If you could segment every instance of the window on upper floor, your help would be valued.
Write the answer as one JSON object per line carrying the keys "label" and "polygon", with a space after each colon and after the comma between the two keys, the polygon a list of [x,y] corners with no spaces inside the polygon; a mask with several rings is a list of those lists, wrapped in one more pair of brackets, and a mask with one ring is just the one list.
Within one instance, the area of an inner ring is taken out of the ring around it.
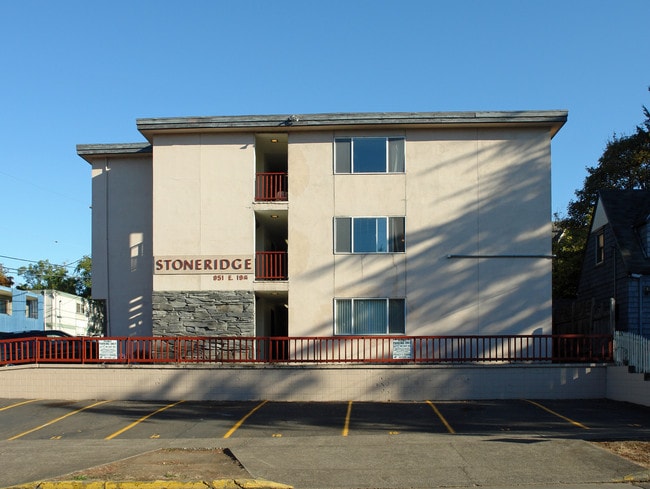
{"label": "window on upper floor", "polygon": [[29,299],[29,297],[26,301],[26,317],[33,319],[37,319],[38,317],[38,300],[36,299]]}
{"label": "window on upper floor", "polygon": [[596,241],[596,255],[595,260],[596,264],[603,263],[605,258],[605,246],[604,233],[601,229],[601,231],[597,233],[595,237]]}
{"label": "window on upper floor", "polygon": [[637,228],[638,235],[641,242],[642,248],[643,246],[643,251],[646,257],[650,257],[650,224],[648,221],[650,217]]}
{"label": "window on upper floor", "polygon": [[405,300],[390,298],[351,298],[349,299],[335,299],[335,318],[334,331],[336,335],[366,335],[405,334]]}
{"label": "window on upper floor", "polygon": [[0,296],[0,314],[11,314],[11,299],[8,297],[4,297]]}
{"label": "window on upper floor", "polygon": [[405,217],[336,217],[334,221],[334,253],[399,253],[405,251]]}
{"label": "window on upper floor", "polygon": [[374,137],[354,137],[350,138],[335,138],[335,173],[345,174],[356,173],[404,173],[405,166],[404,138]]}

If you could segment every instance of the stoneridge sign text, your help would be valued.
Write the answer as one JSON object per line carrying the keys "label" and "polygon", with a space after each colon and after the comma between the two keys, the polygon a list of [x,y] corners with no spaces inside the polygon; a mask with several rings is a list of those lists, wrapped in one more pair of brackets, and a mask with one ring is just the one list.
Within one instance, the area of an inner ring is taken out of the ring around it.
{"label": "stoneridge sign text", "polygon": [[154,258],[154,274],[252,274],[254,271],[254,261],[252,256],[246,255],[224,255],[222,256],[159,256]]}

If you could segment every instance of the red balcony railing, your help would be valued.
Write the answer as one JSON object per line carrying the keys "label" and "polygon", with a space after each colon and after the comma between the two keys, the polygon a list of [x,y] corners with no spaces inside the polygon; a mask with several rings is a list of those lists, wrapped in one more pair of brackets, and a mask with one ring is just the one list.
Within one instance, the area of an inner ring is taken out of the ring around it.
{"label": "red balcony railing", "polygon": [[256,179],[255,201],[288,201],[288,177],[286,172],[266,172],[264,173],[257,173]]}
{"label": "red balcony railing", "polygon": [[264,363],[283,362],[295,364],[353,363],[376,364],[420,363],[424,364],[493,363],[608,363],[613,361],[613,335],[500,335],[496,336],[344,336],[322,337],[249,337],[245,336],[215,337],[70,337],[53,340],[46,338],[22,338],[14,340],[0,340],[0,365],[34,363],[208,363]]}
{"label": "red balcony railing", "polygon": [[287,261],[287,252],[282,251],[278,252],[275,251],[271,252],[256,252],[255,269],[256,280],[285,280],[288,278]]}

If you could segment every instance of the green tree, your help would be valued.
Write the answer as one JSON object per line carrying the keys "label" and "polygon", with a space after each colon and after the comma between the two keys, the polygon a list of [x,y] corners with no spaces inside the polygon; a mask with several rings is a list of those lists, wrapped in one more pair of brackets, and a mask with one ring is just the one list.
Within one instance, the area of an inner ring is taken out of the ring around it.
{"label": "green tree", "polygon": [[597,202],[598,191],[602,189],[650,189],[650,113],[644,105],[643,110],[645,120],[631,136],[614,136],[607,142],[606,147],[596,166],[587,168],[588,174],[583,183],[583,187],[575,192],[576,199],[569,203],[566,216],[554,216],[554,225],[556,236],[553,243],[553,251],[556,256],[553,269],[553,298],[573,298],[576,294],[582,265],[584,250],[587,241],[592,213]]}
{"label": "green tree", "polygon": [[583,260],[584,248],[589,230],[588,226],[576,226],[568,217],[561,218],[556,215],[554,224],[555,232],[553,243],[553,253],[555,257],[552,270],[553,294],[553,299],[572,298],[576,295]]}
{"label": "green tree", "polygon": [[31,264],[25,267],[18,268],[18,274],[22,277],[24,282],[18,287],[22,289],[35,290],[53,289],[63,292],[76,294],[76,280],[68,275],[67,269],[61,265],[52,264],[47,260],[40,260],[35,264]]}
{"label": "green tree", "polygon": [[67,267],[60,265],[52,264],[47,260],[41,260],[34,264],[24,267],[18,268],[18,274],[22,277],[23,283],[18,288],[30,290],[37,290],[52,289],[77,295],[86,298],[91,298],[91,258],[86,255],[81,258],[77,263],[73,273],[70,274]]}
{"label": "green tree", "polygon": [[92,284],[91,277],[92,262],[90,257],[86,255],[79,260],[75,269],[75,275],[76,285],[75,283],[76,294],[87,299],[91,297],[91,288]]}
{"label": "green tree", "polygon": [[626,190],[641,189],[645,190],[650,189],[650,133],[640,125],[632,136],[619,137],[615,136],[607,143],[606,148],[597,166],[587,168],[588,175],[585,179],[583,188],[575,192],[577,199],[569,204],[568,215],[577,225],[588,226],[590,222],[590,218],[597,199],[598,191],[605,189],[622,189]]}
{"label": "green tree", "polygon": [[13,286],[13,278],[7,276],[6,272],[3,266],[0,263],[0,286],[10,287]]}

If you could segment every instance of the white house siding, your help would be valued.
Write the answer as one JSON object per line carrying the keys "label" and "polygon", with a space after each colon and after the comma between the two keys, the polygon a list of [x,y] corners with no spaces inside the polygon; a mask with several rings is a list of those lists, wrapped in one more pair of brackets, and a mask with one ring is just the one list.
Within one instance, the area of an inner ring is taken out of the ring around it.
{"label": "white house siding", "polygon": [[90,306],[84,298],[68,293],[48,289],[43,291],[45,312],[44,321],[45,329],[63,331],[74,336],[85,336],[91,334],[96,326],[90,318]]}

